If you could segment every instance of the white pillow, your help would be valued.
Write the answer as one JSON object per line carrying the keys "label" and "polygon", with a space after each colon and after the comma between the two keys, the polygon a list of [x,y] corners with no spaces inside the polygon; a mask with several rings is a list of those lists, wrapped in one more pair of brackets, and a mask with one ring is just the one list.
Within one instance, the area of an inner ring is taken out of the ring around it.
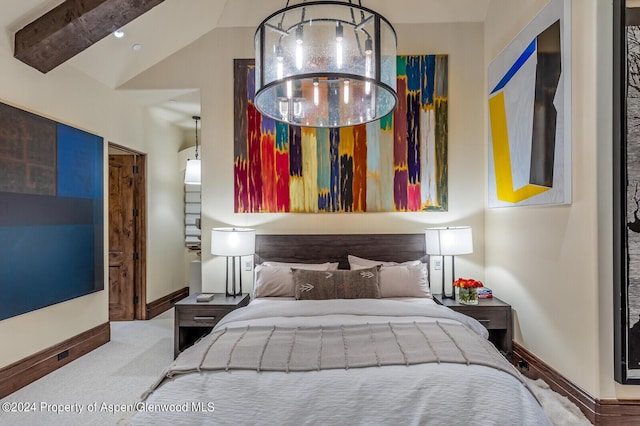
{"label": "white pillow", "polygon": [[427,280],[427,269],[426,264],[420,264],[416,265],[382,266],[380,272],[380,287],[381,297],[431,297],[429,286]]}
{"label": "white pillow", "polygon": [[301,263],[277,262],[271,261],[266,261],[261,264],[265,266],[280,267],[286,267],[299,269],[318,270],[337,270],[339,265],[338,261],[334,263],[330,262],[320,263],[314,263],[309,264]]}
{"label": "white pillow", "polygon": [[400,263],[394,262],[386,262],[364,259],[349,255],[348,257],[351,269],[362,269],[370,267],[374,265],[382,265],[380,272],[380,294],[382,298],[395,297],[431,297],[430,291],[427,279],[427,265],[418,260]]}
{"label": "white pillow", "polygon": [[362,269],[362,267],[370,267],[378,265],[386,266],[409,265],[420,265],[422,262],[419,260],[409,261],[401,263],[395,262],[389,262],[373,260],[366,259],[358,257],[352,255],[348,255],[348,261],[350,265],[350,269]]}
{"label": "white pillow", "polygon": [[256,266],[254,270],[254,298],[265,297],[295,297],[295,288],[292,268],[323,271],[337,269],[337,262],[335,268],[332,268],[333,264],[329,263],[317,264],[302,264],[271,262],[265,262]]}

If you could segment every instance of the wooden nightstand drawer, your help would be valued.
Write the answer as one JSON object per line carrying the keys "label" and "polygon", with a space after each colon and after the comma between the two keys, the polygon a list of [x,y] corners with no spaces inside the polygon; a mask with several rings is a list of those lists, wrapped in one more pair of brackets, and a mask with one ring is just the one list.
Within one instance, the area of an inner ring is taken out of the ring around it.
{"label": "wooden nightstand drawer", "polygon": [[206,326],[213,327],[227,314],[233,309],[218,309],[189,307],[186,309],[179,309],[177,313],[180,326],[185,327],[193,326],[196,327]]}
{"label": "wooden nightstand drawer", "polygon": [[477,320],[488,329],[506,329],[508,326],[508,312],[504,309],[494,309],[490,308],[476,309],[472,308],[468,309],[456,307],[455,310]]}

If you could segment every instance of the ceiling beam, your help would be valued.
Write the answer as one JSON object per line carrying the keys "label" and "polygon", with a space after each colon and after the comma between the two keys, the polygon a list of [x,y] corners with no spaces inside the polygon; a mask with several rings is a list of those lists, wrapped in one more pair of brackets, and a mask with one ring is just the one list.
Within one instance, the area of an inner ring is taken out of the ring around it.
{"label": "ceiling beam", "polygon": [[15,34],[14,57],[44,73],[48,72],[113,32],[164,1],[165,0],[66,0],[61,4],[27,25]]}

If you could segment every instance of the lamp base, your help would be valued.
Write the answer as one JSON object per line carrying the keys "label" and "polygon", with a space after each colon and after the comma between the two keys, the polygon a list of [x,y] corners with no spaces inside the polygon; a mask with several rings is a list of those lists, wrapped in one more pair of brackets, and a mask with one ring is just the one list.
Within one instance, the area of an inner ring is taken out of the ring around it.
{"label": "lamp base", "polygon": [[[445,288],[445,256],[442,256],[442,291],[441,298],[444,299],[454,299],[455,301],[455,288],[452,282],[452,294],[448,295]],[[452,255],[452,274],[454,270],[453,261],[454,263],[454,258]]]}
{"label": "lamp base", "polygon": [[[240,269],[235,266],[237,265],[236,256],[231,256],[227,257],[226,268],[226,297],[236,297],[242,295],[242,273],[243,272],[239,271],[239,288],[236,292],[236,269]],[[229,260],[231,260],[232,265],[232,269],[231,280],[229,280]]]}

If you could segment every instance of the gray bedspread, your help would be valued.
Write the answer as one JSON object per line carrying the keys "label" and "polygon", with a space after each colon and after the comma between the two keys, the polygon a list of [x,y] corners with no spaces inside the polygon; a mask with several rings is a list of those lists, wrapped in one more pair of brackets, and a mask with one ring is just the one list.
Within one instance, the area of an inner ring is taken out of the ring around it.
{"label": "gray bedspread", "polygon": [[291,426],[328,424],[371,425],[514,425],[531,426],[550,425],[540,405],[524,383],[520,375],[486,339],[488,331],[477,321],[427,300],[400,301],[373,299],[319,301],[287,301],[255,300],[247,307],[236,310],[225,317],[211,334],[183,352],[165,372],[149,394],[144,396],[144,409],[131,419],[132,425],[275,425]]}
{"label": "gray bedspread", "polygon": [[247,326],[239,328],[222,328],[210,334],[193,350],[178,358],[167,371],[167,376],[172,377],[177,374],[198,371],[230,370],[235,369],[263,371],[307,371],[327,369],[341,369],[440,362],[483,365],[504,371],[521,380],[520,376],[508,362],[481,336],[459,323],[427,322],[414,322],[407,323],[370,323],[355,325],[300,327],[264,326]]}

